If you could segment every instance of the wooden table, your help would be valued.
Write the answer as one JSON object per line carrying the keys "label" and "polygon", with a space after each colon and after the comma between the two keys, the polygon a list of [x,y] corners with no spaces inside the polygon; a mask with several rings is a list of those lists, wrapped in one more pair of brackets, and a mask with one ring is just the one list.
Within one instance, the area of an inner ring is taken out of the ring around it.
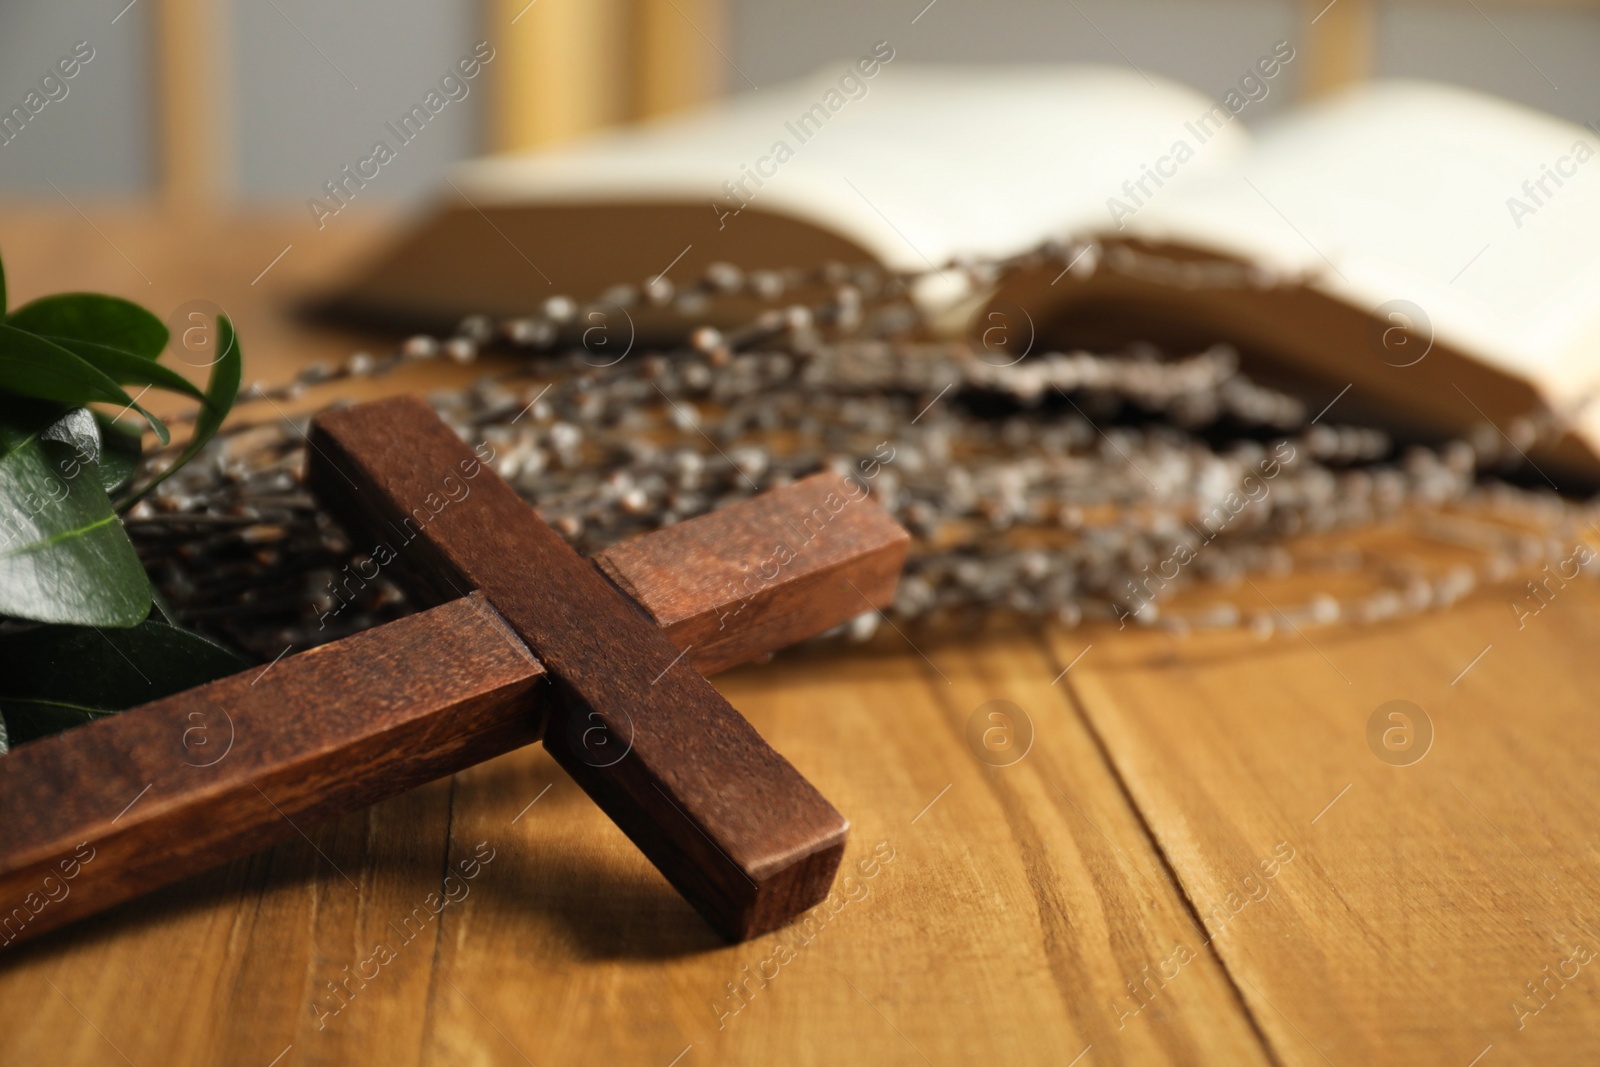
{"label": "wooden table", "polygon": [[[804,650],[717,678],[717,687],[855,823],[842,882],[809,924],[725,947],[541,749],[527,749],[432,785],[36,943],[0,953],[0,1062],[179,1064],[827,1064],[1416,1064],[1590,1063],[1600,1059],[1600,778],[1594,773],[1600,596],[1580,578],[1519,629],[1509,590],[1487,591],[1447,611],[1389,625],[1205,641],[1102,629],[998,630],[979,640],[905,642],[893,634],[861,650]],[[11,208],[0,232],[15,301],[58,288],[100,288],[144,300],[163,313],[187,298],[208,297],[236,315],[254,376],[275,381],[303,359],[341,355],[360,339],[307,332],[283,315],[284,303],[372,247],[387,219],[318,233],[299,215],[219,223],[80,204],[86,212]],[[1368,719],[1395,698],[1420,705],[1435,731],[1425,758],[1393,766],[1368,748]],[[968,720],[993,699],[1019,706],[1035,736],[1024,758],[1001,768],[975,758]],[[254,286],[250,282],[286,244],[295,246]],[[443,879],[475,857],[476,877]]]}

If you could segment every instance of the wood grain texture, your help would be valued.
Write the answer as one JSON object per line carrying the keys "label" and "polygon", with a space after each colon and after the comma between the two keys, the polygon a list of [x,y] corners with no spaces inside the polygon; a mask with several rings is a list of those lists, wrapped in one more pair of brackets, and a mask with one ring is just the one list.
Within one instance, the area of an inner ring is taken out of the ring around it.
{"label": "wood grain texture", "polygon": [[594,562],[625,592],[648,610],[660,629],[680,647],[689,649],[688,660],[704,674],[753,659],[752,649],[779,649],[863,612],[889,605],[909,548],[910,536],[867,493],[864,481],[823,472],[789,485],[599,552]]}
{"label": "wood grain texture", "polygon": [[534,693],[544,671],[480,596],[475,595],[316,649],[264,669],[256,668],[16,749],[0,761],[0,809],[7,824],[0,855],[0,946],[28,938],[298,833],[300,826],[372,803],[538,739],[540,720]]}
{"label": "wood grain texture", "polygon": [[[1025,634],[961,645],[911,647],[794,653],[719,677],[719,687],[810,779],[857,817],[831,897],[791,926],[739,945],[724,945],[540,746],[531,746],[331,823],[186,886],[182,895],[149,897],[4,956],[0,976],[0,1061],[121,1064],[107,1039],[138,1065],[264,1064],[292,1045],[280,1065],[667,1064],[692,1045],[677,1066],[770,1062],[812,1066],[1001,1063],[1038,1067],[1100,1064],[1266,1064],[1248,1020],[1091,738],[1051,682],[1063,667]],[[1013,701],[1033,718],[1033,748],[1015,766],[995,767],[976,759],[966,737],[971,713],[992,698]],[[423,902],[483,841],[496,855],[416,939],[403,944],[390,926]],[[1195,955],[1136,1015],[1132,991],[1182,944]],[[394,946],[393,961],[364,967],[378,943]]]}
{"label": "wood grain texture", "polygon": [[[1519,619],[1515,590],[1394,627],[1345,632],[1312,631],[1269,646],[1204,657],[1178,652],[1163,665],[1100,670],[1091,655],[1069,676],[1085,708],[1269,1042],[1277,1060],[1287,1064],[1589,1064],[1600,1052],[1600,851],[1593,829],[1600,788],[1593,761],[1600,737],[1591,694],[1600,683],[1600,594],[1584,578],[1556,590],[1536,616]],[[1385,703],[1407,700],[1423,711],[1409,724],[1380,714],[1376,740],[1369,743],[1369,723]]]}
{"label": "wood grain texture", "polygon": [[[432,1026],[418,1062],[523,1062],[485,1021],[492,1020],[533,1063],[667,1063],[688,1048],[678,1066],[776,1062],[788,1065],[957,1064],[1084,1065],[1175,1063],[1246,1065],[1268,1063],[1216,957],[1212,956],[1086,730],[1050,681],[1061,669],[1028,634],[979,643],[923,646],[931,662],[897,639],[888,651],[793,654],[719,678],[721,686],[827,795],[840,798],[856,824],[833,894],[792,925],[740,946],[722,948],[694,930],[680,901],[646,892],[650,873],[615,830],[567,801],[518,823],[527,838],[506,853],[504,870],[541,903],[533,908],[487,886],[440,950],[440,993],[429,1000]],[[491,839],[515,814],[520,797],[505,794],[514,772],[490,764],[459,775],[455,823],[459,840]],[[995,699],[1013,702],[1033,725],[1033,743],[1016,763],[1000,767],[978,758],[968,739],[973,713]],[[1168,959],[1179,975],[1140,1004],[1133,994]],[[523,1008],[529,997],[547,1000],[561,1027],[544,1026]],[[549,773],[520,753],[512,758],[535,780]],[[534,977],[517,960],[543,960],[547,972]],[[553,922],[550,912],[584,921]]]}
{"label": "wood grain texture", "polygon": [[551,673],[554,702],[544,745],[718,931],[731,939],[745,939],[780,925],[827,895],[849,830],[846,820],[713,689],[640,611],[558,535],[418,398],[402,397],[320,415],[313,424],[308,468],[311,485],[348,527],[374,539],[376,559],[391,545],[394,561],[421,595],[443,597],[480,589]]}
{"label": "wood grain texture", "polygon": [[[305,834],[0,955],[0,1061],[7,1064],[338,1065],[672,1064],[961,1065],[1175,1064],[1424,1062],[1458,1066],[1593,1063],[1600,1022],[1591,963],[1563,985],[1547,976],[1572,957],[1543,931],[1578,939],[1595,894],[1594,647],[1600,597],[1573,588],[1519,632],[1502,600],[1314,642],[1356,684],[1419,702],[1435,716],[1436,749],[1410,769],[1378,764],[1358,735],[1371,712],[1310,648],[1085,628],[1051,634],[1053,656],[1012,631],[911,648],[891,632],[865,649],[798,652],[718,678],[718,688],[856,823],[844,860],[855,895],[766,986],[754,980],[784,935],[725,947],[538,745],[306,829]],[[246,336],[250,375],[269,382],[380,339],[316,332],[278,311],[289,296],[340,274],[360,240],[387,238],[371,214],[351,215],[307,245],[297,239],[304,216],[253,216],[219,225],[86,201],[95,224],[151,277],[147,283],[69,207],[30,203],[0,216],[14,303],[67,288],[113,291],[164,310],[202,293],[224,305]],[[999,696],[1026,708],[1038,729],[1034,750],[1014,767],[993,770],[972,758],[962,728],[976,705]],[[499,853],[453,902],[369,981],[350,976],[482,841]],[[1250,872],[1280,839],[1297,854],[1201,953],[1228,881]],[[465,384],[483,368],[421,362],[387,379],[340,386],[352,398]],[[1145,977],[1182,940],[1199,955],[1170,982]],[[721,1022],[711,1005],[735,981],[750,994],[746,1006]],[[897,857],[869,881],[856,866],[886,839]],[[1527,983],[1539,982],[1545,1005],[1519,1031],[1511,999],[1533,1006]],[[255,286],[250,282],[292,240],[296,247]],[[1448,684],[1488,644],[1494,647],[1452,688]],[[1390,547],[1438,560],[1438,546]]]}

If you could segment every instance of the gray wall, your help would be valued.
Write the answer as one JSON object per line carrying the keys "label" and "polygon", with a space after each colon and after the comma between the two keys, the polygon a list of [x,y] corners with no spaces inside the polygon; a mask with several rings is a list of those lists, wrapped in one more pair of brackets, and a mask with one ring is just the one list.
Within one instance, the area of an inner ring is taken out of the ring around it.
{"label": "gray wall", "polygon": [[[1206,4],[1171,0],[940,0],[924,10],[927,0],[737,0],[731,58],[758,85],[803,73],[882,38],[892,41],[899,57],[930,61],[1046,60],[1133,64],[1219,96],[1274,41],[1301,37],[1304,5],[1296,0],[1228,0]],[[1429,77],[1500,95],[1579,122],[1600,121],[1600,10],[1525,3],[1507,6],[1488,1],[1439,3],[1422,1],[1380,4],[1376,66],[1379,76]],[[1263,101],[1259,116],[1290,102],[1291,93],[1275,93]],[[743,80],[733,74],[729,87],[749,91]]]}
{"label": "gray wall", "polygon": [[[219,147],[228,158],[242,199],[305,201],[343,167],[369,155],[384,126],[417,103],[481,37],[478,0],[223,0],[231,83],[217,90],[236,109],[232,144]],[[50,181],[67,193],[136,194],[152,189],[158,163],[152,27],[154,4],[141,0],[116,17],[127,0],[7,0],[0,10],[0,114],[22,104],[30,88],[79,40],[91,42],[95,56],[69,84],[67,97],[47,104],[12,142],[0,145],[0,190],[53,195]],[[432,188],[449,162],[476,153],[483,143],[484,85],[480,75],[465,98],[446,107],[358,197],[405,197]]]}
{"label": "gray wall", "polygon": [[[399,141],[383,128],[414,106],[482,39],[476,0],[340,0],[233,0],[231,17],[236,56],[238,113],[237,180],[246,199],[285,198],[302,201],[317,194],[342,168],[368,156],[380,137],[396,148]],[[483,143],[485,76],[478,76],[462,100],[448,104],[357,197],[405,197],[432,189],[449,162],[477,153]]]}
{"label": "gray wall", "polygon": [[117,17],[124,1],[112,4],[104,0],[54,0],[23,3],[9,0],[0,11],[0,114],[21,106],[46,75],[57,74],[56,63],[83,40],[93,49],[93,58],[65,83],[66,96],[47,102],[11,141],[0,145],[0,189],[55,196],[51,182],[64,193],[111,194],[140,190],[152,181],[156,162],[152,146],[155,112],[150,84],[153,67],[151,56],[151,4],[140,2]]}
{"label": "gray wall", "polygon": [[1583,123],[1600,123],[1600,9],[1519,6],[1502,7],[1480,2],[1481,13],[1467,6],[1419,4],[1387,5],[1380,14],[1377,68],[1380,75],[1421,77],[1465,85]]}
{"label": "gray wall", "polygon": [[[887,38],[903,58],[921,61],[1071,61],[1131,64],[1219,95],[1276,40],[1298,38],[1302,6],[1293,0],[1231,0],[1204,4],[1181,0],[938,0],[924,11],[925,0],[735,0],[729,57],[757,85],[773,84]],[[366,156],[388,122],[410,107],[480,38],[480,0],[218,0],[225,3],[232,81],[218,90],[235,106],[234,143],[221,149],[231,162],[242,200],[305,202],[344,166]],[[0,114],[22,104],[27,93],[81,39],[91,43],[96,57],[10,143],[0,144],[0,191],[54,195],[51,181],[66,194],[137,194],[151,189],[156,167],[150,0],[139,0],[113,23],[125,0],[8,0],[0,10]],[[1378,73],[1428,77],[1478,88],[1580,121],[1600,122],[1600,10],[1518,5],[1396,2],[1381,6]],[[482,147],[485,85],[480,77],[465,100],[450,104],[358,197],[377,200],[409,197],[433,188],[446,165]],[[1263,101],[1259,114],[1269,114],[1292,100],[1292,81]],[[731,67],[722,72],[731,91],[750,91]]]}
{"label": "gray wall", "polygon": [[[1178,0],[988,0],[937,0],[924,11],[927,0],[816,0],[807,4],[784,0],[739,0],[734,11],[732,58],[758,86],[808,72],[828,61],[865,52],[876,40],[887,40],[896,48],[896,61],[999,62],[1008,60],[1133,64],[1145,72],[1179,80],[1219,97],[1278,41],[1294,37],[1298,5],[1282,0],[1230,0],[1203,4]],[[1263,113],[1293,98],[1293,65],[1261,105]],[[735,74],[729,86],[748,91],[748,86]]]}

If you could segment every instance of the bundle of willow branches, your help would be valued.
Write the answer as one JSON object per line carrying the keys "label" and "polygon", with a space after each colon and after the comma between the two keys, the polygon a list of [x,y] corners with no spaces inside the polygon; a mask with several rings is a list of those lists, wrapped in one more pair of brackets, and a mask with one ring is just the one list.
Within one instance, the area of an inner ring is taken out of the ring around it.
{"label": "bundle of willow branches", "polygon": [[[464,439],[493,447],[493,465],[581,552],[694,516],[821,469],[881,460],[874,494],[915,535],[911,558],[890,615],[899,625],[960,626],[1005,612],[1070,624],[1096,618],[1176,629],[1246,626],[1264,638],[1281,629],[1344,621],[1371,622],[1446,606],[1480,586],[1569,559],[1595,518],[1593,507],[1509,482],[1525,449],[1489,425],[1461,440],[1399,449],[1383,431],[1309,418],[1304,400],[1252,382],[1228,347],[1172,354],[1141,345],[1116,353],[990,351],[968,341],[938,341],[910,295],[918,280],[869,269],[745,273],[720,264],[693,286],[618,287],[590,306],[555,298],[535,316],[498,323],[474,316],[450,338],[413,337],[382,358],[356,352],[342,367],[309,366],[291,383],[245,392],[240,405],[261,417],[232,423],[210,449],[142,502],[127,522],[137,549],[181,621],[262,659],[336,638],[409,611],[405,598],[319,510],[301,482],[307,415],[284,416],[307,387],[385,374],[412,360],[492,358],[493,372],[470,387],[432,395],[433,405]],[[699,315],[728,295],[773,305],[738,330],[686,325],[680,345],[624,350],[629,309],[657,305]],[[1356,549],[1294,551],[1320,533],[1368,529],[1387,522],[1449,545],[1460,562],[1433,568]],[[1236,595],[1245,580],[1292,570],[1327,575],[1326,586],[1290,604]],[[1512,433],[1533,436],[1560,431],[1548,413],[1530,413]],[[846,629],[866,638],[881,617],[869,612]],[[1006,265],[960,267],[985,284]],[[806,303],[783,303],[784,293],[822,294]]]}

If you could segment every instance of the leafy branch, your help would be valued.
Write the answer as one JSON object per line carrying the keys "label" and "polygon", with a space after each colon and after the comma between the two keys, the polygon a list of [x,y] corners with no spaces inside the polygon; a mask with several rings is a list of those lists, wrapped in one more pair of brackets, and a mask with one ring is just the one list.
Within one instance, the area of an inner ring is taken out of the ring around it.
{"label": "leafy branch", "polygon": [[[239,669],[237,657],[204,638],[172,625],[161,611],[120,516],[199,452],[216,433],[235,401],[241,378],[243,356],[227,316],[216,318],[218,356],[204,391],[159,361],[168,344],[168,330],[158,318],[129,300],[78,292],[45,297],[10,311],[0,264],[0,657],[8,666],[0,677],[0,749],[151,700]],[[150,388],[177,393],[199,402],[190,439],[167,469],[138,486],[144,427],[123,417],[134,411],[163,447],[171,442],[167,425],[138,402]]]}

